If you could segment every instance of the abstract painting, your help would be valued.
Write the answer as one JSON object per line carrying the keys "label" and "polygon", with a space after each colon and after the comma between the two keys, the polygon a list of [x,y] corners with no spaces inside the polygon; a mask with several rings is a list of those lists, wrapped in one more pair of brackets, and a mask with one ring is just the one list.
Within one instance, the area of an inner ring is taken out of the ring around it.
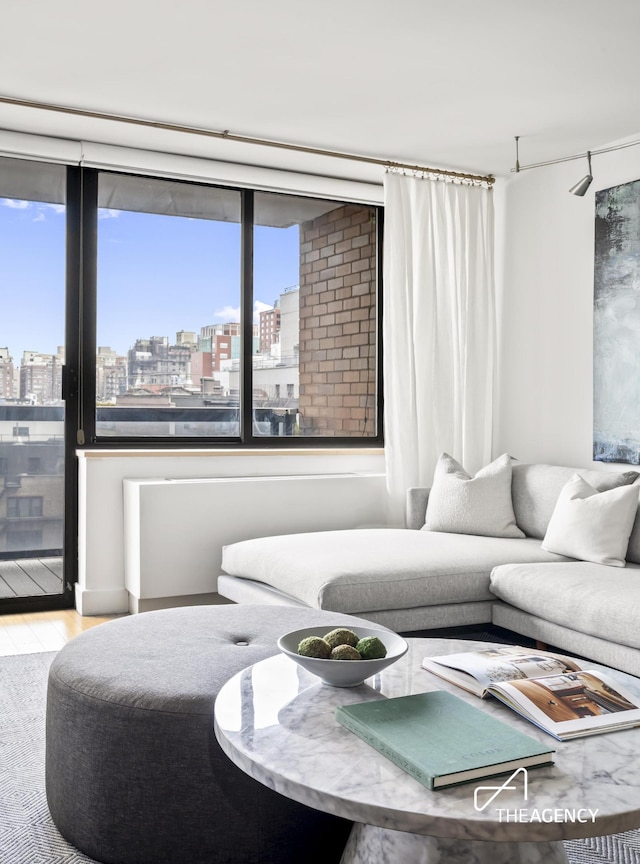
{"label": "abstract painting", "polygon": [[640,180],[596,192],[594,302],[594,412],[593,457],[596,461],[640,464]]}

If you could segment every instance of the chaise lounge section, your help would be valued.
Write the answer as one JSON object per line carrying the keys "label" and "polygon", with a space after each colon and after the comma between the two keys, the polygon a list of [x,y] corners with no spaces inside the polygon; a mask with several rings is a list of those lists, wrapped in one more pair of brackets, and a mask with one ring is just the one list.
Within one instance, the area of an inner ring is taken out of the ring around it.
{"label": "chaise lounge section", "polygon": [[[314,607],[353,614],[403,632],[435,628],[491,623],[636,675],[640,668],[640,520],[637,514],[638,476],[636,472],[619,473],[510,461],[509,479],[515,529],[505,532],[512,536],[492,536],[427,529],[429,489],[417,488],[408,490],[407,529],[367,529],[321,532],[252,539],[224,547],[218,593],[236,602],[271,603]],[[560,493],[577,473],[597,493],[633,484],[635,492],[635,516],[624,567],[582,561],[542,548]]]}

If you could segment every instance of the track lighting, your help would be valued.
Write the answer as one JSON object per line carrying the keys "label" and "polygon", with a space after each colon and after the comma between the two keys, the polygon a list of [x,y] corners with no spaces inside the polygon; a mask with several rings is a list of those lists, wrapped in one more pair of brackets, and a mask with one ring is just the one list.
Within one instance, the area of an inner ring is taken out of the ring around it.
{"label": "track lighting", "polygon": [[587,152],[588,166],[588,174],[585,176],[573,186],[569,190],[571,194],[581,197],[585,195],[586,192],[593,180],[591,168],[591,152]]}
{"label": "track lighting", "polygon": [[[605,154],[640,145],[640,138],[626,142],[588,151],[586,155],[588,162],[588,173],[569,190],[570,193],[579,197],[583,197],[593,181],[591,165],[591,159],[592,155]],[[516,154],[515,167],[510,170],[516,173],[523,171],[566,162],[584,158],[584,154],[574,155],[559,158],[536,163],[521,165],[519,158],[519,142],[520,136],[515,136],[515,156]]]}

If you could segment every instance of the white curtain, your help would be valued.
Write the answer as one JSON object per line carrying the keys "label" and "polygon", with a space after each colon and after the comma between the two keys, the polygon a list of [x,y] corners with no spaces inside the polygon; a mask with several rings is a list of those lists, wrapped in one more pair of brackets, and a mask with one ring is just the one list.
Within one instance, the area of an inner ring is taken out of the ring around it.
{"label": "white curtain", "polygon": [[411,486],[430,486],[438,455],[445,450],[473,473],[491,460],[496,340],[493,259],[493,202],[490,188],[388,172],[385,176],[384,267],[384,411],[386,472],[393,524],[403,523],[406,489]]}

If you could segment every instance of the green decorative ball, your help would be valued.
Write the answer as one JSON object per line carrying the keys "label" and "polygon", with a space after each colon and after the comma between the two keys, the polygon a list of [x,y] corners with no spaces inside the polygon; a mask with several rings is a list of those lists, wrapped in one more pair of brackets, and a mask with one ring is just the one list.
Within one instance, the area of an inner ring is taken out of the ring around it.
{"label": "green decorative ball", "polygon": [[345,628],[338,628],[329,632],[324,636],[324,640],[330,645],[332,649],[344,644],[355,647],[358,641],[358,637],[352,630]]}
{"label": "green decorative ball", "polygon": [[298,653],[304,656],[321,659],[329,659],[331,652],[331,647],[323,638],[315,636],[303,638],[298,646]]}
{"label": "green decorative ball", "polygon": [[385,646],[379,638],[374,636],[366,637],[359,640],[356,645],[356,649],[360,654],[362,658],[367,660],[372,659],[381,659],[386,657],[387,651]]}
{"label": "green decorative ball", "polygon": [[330,659],[335,660],[360,660],[362,659],[360,654],[356,648],[347,644],[340,644],[333,649],[330,656]]}

